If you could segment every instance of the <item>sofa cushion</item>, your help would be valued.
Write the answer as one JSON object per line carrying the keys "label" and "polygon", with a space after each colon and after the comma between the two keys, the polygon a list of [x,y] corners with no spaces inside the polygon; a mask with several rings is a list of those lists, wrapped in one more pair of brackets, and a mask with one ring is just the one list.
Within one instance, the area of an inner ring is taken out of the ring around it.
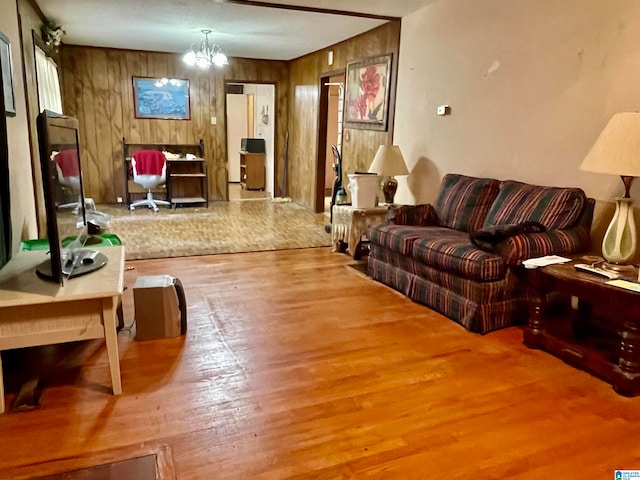
{"label": "sofa cushion", "polygon": [[468,234],[453,229],[435,228],[425,228],[422,238],[416,239],[413,248],[412,258],[436,269],[466,278],[481,281],[495,281],[504,277],[506,270],[506,265],[503,259],[498,255],[484,251],[472,244]]}
{"label": "sofa cushion", "polygon": [[472,232],[478,230],[483,225],[485,218],[499,191],[500,182],[494,179],[470,177],[458,174],[448,174],[443,178],[438,198],[433,205],[440,221],[439,225],[466,232]]}
{"label": "sofa cushion", "polygon": [[414,241],[424,236],[425,232],[434,227],[396,225],[388,223],[382,223],[371,226],[368,235],[371,243],[383,246],[394,252],[397,252],[403,255],[411,256],[413,252]]}
{"label": "sofa cushion", "polygon": [[586,196],[580,188],[564,188],[537,186],[509,180],[501,183],[500,191],[491,208],[486,218],[485,226],[512,224],[518,224],[526,222],[537,222],[543,225],[548,230],[567,228],[575,224],[578,220],[585,204]]}

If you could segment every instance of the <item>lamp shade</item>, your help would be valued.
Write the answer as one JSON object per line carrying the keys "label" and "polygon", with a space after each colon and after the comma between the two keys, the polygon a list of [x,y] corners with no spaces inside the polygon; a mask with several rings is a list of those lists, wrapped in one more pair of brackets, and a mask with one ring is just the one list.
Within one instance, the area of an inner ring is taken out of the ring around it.
{"label": "lamp shade", "polygon": [[378,149],[373,161],[368,171],[371,173],[375,173],[385,176],[410,175],[403,156],[398,145],[381,145]]}
{"label": "lamp shade", "polygon": [[612,117],[586,156],[579,168],[585,171],[635,177],[640,176],[640,113],[627,112],[616,114]]}

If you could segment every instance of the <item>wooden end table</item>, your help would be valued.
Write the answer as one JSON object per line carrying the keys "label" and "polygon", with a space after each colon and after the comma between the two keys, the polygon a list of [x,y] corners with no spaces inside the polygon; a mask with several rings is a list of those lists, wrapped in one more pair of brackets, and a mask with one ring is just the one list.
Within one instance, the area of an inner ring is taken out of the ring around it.
{"label": "wooden end table", "polygon": [[[524,344],[531,348],[541,349],[555,355],[569,364],[610,382],[617,393],[624,396],[636,396],[640,391],[640,293],[605,284],[607,278],[574,269],[575,263],[586,263],[583,259],[577,258],[570,263],[550,266],[527,271],[531,294],[528,325],[524,328]],[[571,309],[567,312],[554,312],[549,302],[550,295],[554,292],[578,298],[577,309]]]}

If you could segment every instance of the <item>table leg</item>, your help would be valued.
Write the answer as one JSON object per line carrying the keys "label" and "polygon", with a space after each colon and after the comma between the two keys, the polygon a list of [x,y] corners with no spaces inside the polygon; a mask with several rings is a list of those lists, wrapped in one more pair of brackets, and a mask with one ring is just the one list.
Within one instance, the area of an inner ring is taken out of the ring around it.
{"label": "table leg", "polygon": [[103,310],[102,315],[107,352],[110,368],[112,384],[113,394],[117,395],[122,393],[119,358],[117,341],[116,320],[116,306],[120,297],[116,297],[106,298],[102,301]]}
{"label": "table leg", "polygon": [[528,324],[525,326],[523,334],[523,343],[530,348],[539,348],[541,335],[545,329],[545,320],[547,308],[546,301],[546,292],[542,286],[541,275],[534,271],[529,273],[529,286],[530,290],[529,315]]}

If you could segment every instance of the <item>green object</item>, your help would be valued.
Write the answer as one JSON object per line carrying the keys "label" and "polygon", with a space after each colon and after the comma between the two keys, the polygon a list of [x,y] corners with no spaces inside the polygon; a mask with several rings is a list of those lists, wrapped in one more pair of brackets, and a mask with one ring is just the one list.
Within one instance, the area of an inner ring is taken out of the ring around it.
{"label": "green object", "polygon": [[[91,235],[89,241],[84,245],[88,247],[93,246],[117,246],[122,245],[120,238],[114,234],[104,233],[106,234],[95,235]],[[47,250],[50,248],[48,239],[35,239],[33,240],[28,240],[21,242],[20,251]],[[69,245],[76,237],[71,236],[69,237],[65,237],[62,241],[62,246],[65,247]]]}

